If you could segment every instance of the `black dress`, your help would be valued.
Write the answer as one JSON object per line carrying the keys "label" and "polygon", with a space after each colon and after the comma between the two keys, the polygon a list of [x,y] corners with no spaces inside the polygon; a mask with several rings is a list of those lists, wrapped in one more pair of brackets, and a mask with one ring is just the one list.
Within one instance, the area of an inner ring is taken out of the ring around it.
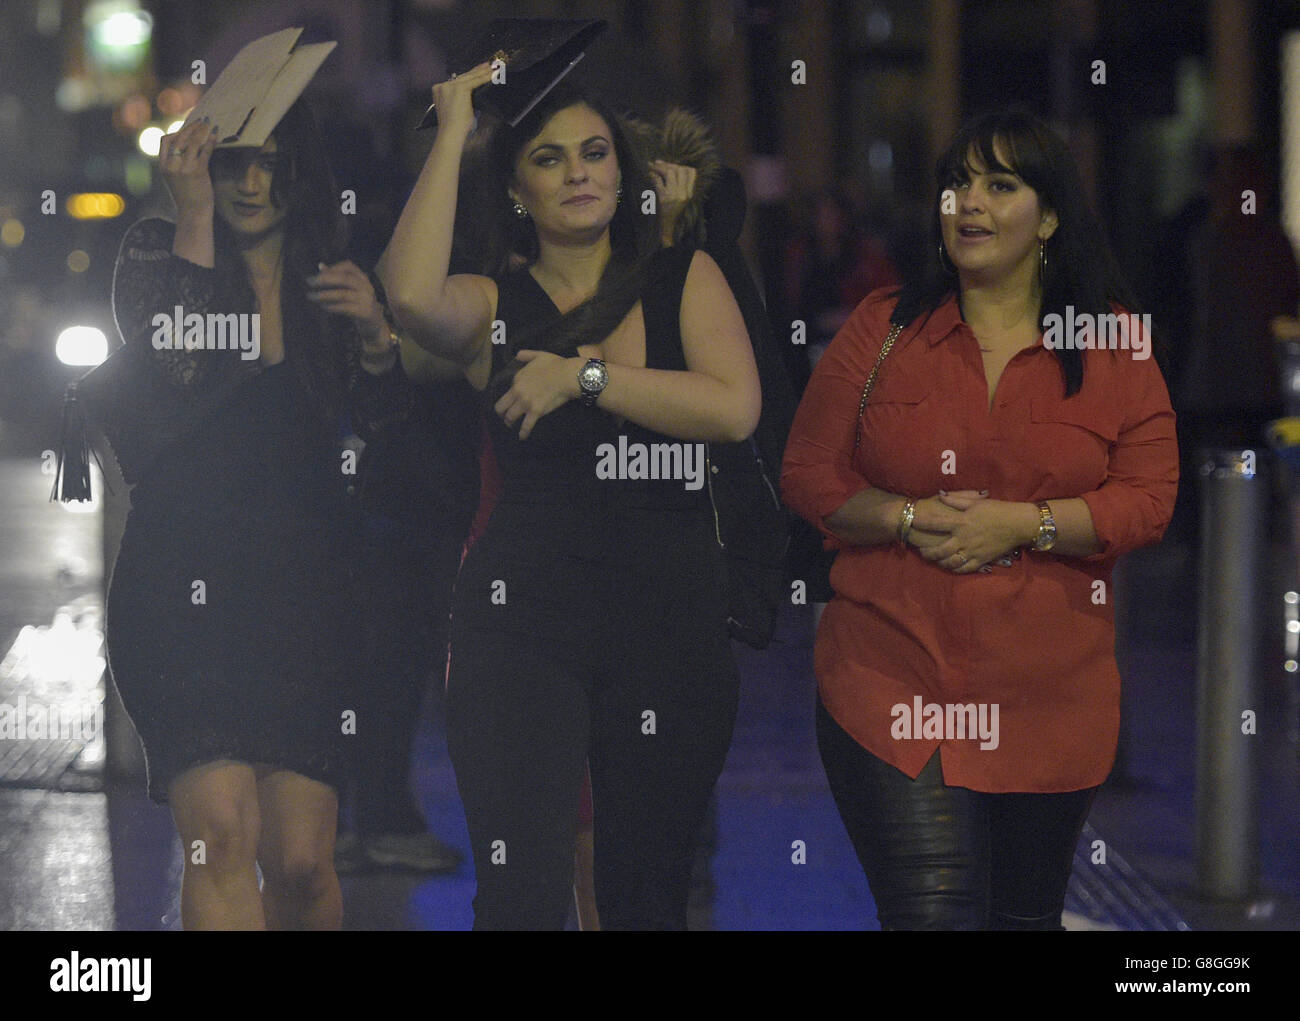
{"label": "black dress", "polygon": [[[723,566],[703,471],[703,446],[655,433],[573,400],[540,419],[526,441],[489,411],[489,431],[502,476],[502,490],[485,530],[463,563],[454,598],[448,694],[448,743],[467,817],[476,868],[475,926],[479,928],[562,928],[571,892],[576,811],[584,764],[590,763],[594,809],[596,902],[605,928],[684,928],[695,835],[725,758],[736,711],[738,682],[727,629]],[[685,370],[677,317],[691,252],[670,249],[658,256],[673,263],[662,284],[644,297],[647,368]],[[602,443],[620,449],[620,433],[629,451],[641,443],[697,447],[700,475],[690,479],[601,478],[597,470]],[[544,290],[525,269],[499,281],[498,315],[510,338],[560,314]],[[510,356],[494,347],[495,370]]]}
{"label": "black dress", "polygon": [[[323,416],[311,382],[329,379],[331,369],[313,358],[298,323],[285,315],[285,360],[269,367],[257,361],[219,363],[225,352],[158,352],[161,367],[179,388],[211,385],[217,372],[239,372],[243,381],[187,441],[165,454],[136,486],[107,596],[106,635],[112,675],[146,751],[150,797],[165,803],[170,782],[191,766],[220,759],[277,765],[338,787],[353,725],[348,685],[358,672],[349,652],[357,646],[355,620],[347,602],[350,537],[343,505],[347,477],[339,447],[337,425]],[[148,343],[152,315],[178,306],[201,313],[214,307],[214,272],[171,255],[171,224],[148,219],[132,227],[124,241],[114,281],[114,312],[125,343]],[[399,369],[380,379],[353,371],[351,410],[372,428],[386,409],[395,421],[407,387]],[[349,387],[341,359],[336,374],[340,397]]]}

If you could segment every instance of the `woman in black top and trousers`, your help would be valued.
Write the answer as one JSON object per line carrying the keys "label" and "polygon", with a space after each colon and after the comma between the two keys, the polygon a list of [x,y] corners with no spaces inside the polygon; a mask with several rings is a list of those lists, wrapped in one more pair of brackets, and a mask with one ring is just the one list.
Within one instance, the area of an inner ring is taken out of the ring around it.
{"label": "woman in black top and trousers", "polygon": [[[124,343],[147,347],[164,376],[183,393],[234,384],[228,397],[184,442],[165,452],[132,492],[132,505],[109,588],[107,638],[112,675],[145,746],[151,797],[171,805],[183,849],[182,920],[186,928],[339,928],[342,898],[332,865],[337,788],[347,741],[358,725],[344,682],[356,673],[349,625],[344,491],[346,462],[339,449],[339,424],[345,408],[368,435],[404,416],[409,395],[380,306],[365,274],[342,258],[343,231],[337,198],[315,120],[299,100],[260,149],[215,149],[216,127],[199,121],[162,140],[160,170],[177,204],[178,221],[141,220],[125,236],[114,277],[114,312]],[[179,305],[183,314],[258,313],[260,351],[172,349],[155,317],[173,315]]]}
{"label": "woman in black top and trousers", "polygon": [[[601,478],[600,445],[675,443],[684,452],[701,441],[736,441],[751,435],[759,413],[759,380],[742,318],[717,264],[704,253],[659,249],[655,218],[639,211],[649,176],[633,157],[616,120],[599,103],[561,84],[513,130],[498,128],[487,156],[485,214],[518,228],[513,238],[498,232],[491,275],[447,275],[461,154],[474,122],[469,93],[491,79],[485,64],[433,88],[440,132],[379,268],[399,322],[428,351],[464,365],[467,378],[493,402],[490,431],[502,474],[502,493],[484,533],[463,564],[453,604],[447,735],[471,835],[476,873],[475,928],[560,928],[571,896],[575,817],[585,761],[590,765],[594,805],[596,900],[603,928],[684,928],[694,837],[726,754],[736,709],[737,678],[727,630],[723,569],[701,463],[697,489],[682,479]],[[527,265],[509,273],[508,256],[517,245]]]}

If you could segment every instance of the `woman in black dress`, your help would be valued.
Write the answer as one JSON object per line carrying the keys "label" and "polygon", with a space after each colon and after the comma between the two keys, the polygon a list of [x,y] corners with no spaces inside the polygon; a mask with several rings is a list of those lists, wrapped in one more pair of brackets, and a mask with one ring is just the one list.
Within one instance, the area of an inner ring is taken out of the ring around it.
{"label": "woman in black dress", "polygon": [[[489,64],[433,87],[440,131],[379,268],[398,320],[429,351],[460,363],[470,381],[494,403],[489,425],[503,485],[488,525],[462,567],[454,599],[447,735],[471,836],[477,879],[475,928],[557,928],[563,926],[572,883],[575,818],[584,764],[589,762],[594,803],[596,900],[603,928],[684,928],[694,838],[727,751],[736,708],[737,678],[725,621],[724,575],[705,483],[701,441],[737,441],[753,433],[761,405],[758,378],[741,314],[719,268],[707,254],[659,247],[656,218],[640,211],[651,179],[633,156],[616,118],[592,99],[561,84],[514,129],[499,126],[487,153],[484,216],[498,228],[488,275],[447,275],[460,161],[474,118],[469,93],[491,77]],[[682,453],[676,478],[642,478],[609,454],[657,444]],[[510,251],[520,250],[528,265],[510,272]]]}
{"label": "woman in black dress", "polygon": [[[199,121],[162,140],[159,168],[177,204],[177,223],[145,219],[127,231],[114,275],[114,312],[124,343],[146,346],[169,382],[196,397],[207,387],[229,387],[230,395],[136,485],[107,601],[107,638],[113,677],[146,748],[151,798],[171,804],[185,859],[181,909],[185,928],[339,928],[342,899],[333,866],[337,786],[343,754],[357,725],[343,684],[350,675],[343,495],[348,465],[337,443],[344,413],[364,435],[401,413],[409,394],[380,305],[366,275],[342,257],[344,228],[319,133],[308,109],[299,101],[262,147],[215,150],[216,127]],[[174,349],[160,315],[173,317],[180,314],[257,313],[260,345],[252,350]]]}

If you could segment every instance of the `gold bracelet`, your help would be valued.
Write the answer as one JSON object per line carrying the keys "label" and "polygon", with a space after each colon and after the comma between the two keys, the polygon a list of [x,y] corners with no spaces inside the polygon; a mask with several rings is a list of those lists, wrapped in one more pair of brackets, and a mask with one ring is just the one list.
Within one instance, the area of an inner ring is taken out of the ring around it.
{"label": "gold bracelet", "polygon": [[900,551],[905,551],[907,545],[906,541],[914,518],[916,501],[908,498],[900,514],[898,529],[898,544]]}

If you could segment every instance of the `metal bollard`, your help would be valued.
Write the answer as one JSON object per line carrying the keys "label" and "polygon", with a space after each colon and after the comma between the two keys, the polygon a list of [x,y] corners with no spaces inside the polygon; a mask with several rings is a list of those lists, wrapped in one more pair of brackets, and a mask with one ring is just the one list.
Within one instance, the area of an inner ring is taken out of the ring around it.
{"label": "metal bollard", "polygon": [[1268,491],[1256,468],[1261,450],[1204,450],[1200,459],[1201,511],[1200,607],[1197,685],[1197,758],[1195,799],[1197,886],[1203,896],[1223,900],[1245,900],[1254,892],[1258,859],[1258,805],[1255,718],[1259,710],[1257,678],[1259,635],[1257,612]]}

